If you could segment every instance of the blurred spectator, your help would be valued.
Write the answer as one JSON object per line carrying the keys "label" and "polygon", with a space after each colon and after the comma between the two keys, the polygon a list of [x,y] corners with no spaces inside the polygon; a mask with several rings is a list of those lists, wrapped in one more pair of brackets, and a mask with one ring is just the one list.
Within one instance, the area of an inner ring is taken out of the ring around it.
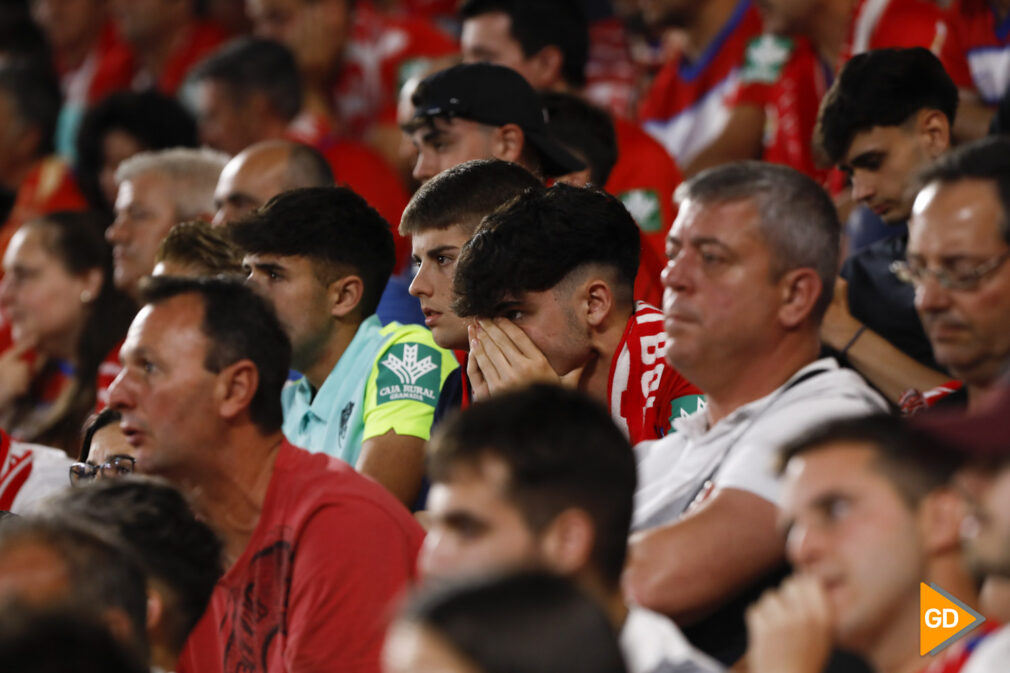
{"label": "blurred spectator", "polygon": [[915,304],[938,361],[966,385],[969,407],[977,407],[998,385],[999,378],[1010,363],[1010,264],[1010,247],[1010,138],[988,138],[956,149],[924,171],[919,180],[922,187],[913,207],[906,264],[899,270],[914,286]]}
{"label": "blurred spectator", "polygon": [[280,140],[258,142],[240,152],[229,161],[222,170],[215,189],[214,197],[216,212],[213,219],[213,226],[220,227],[231,225],[265,204],[280,193],[299,188],[334,186],[334,179],[330,166],[319,152],[303,144]]}
{"label": "blurred spectator", "polygon": [[[598,188],[606,183],[618,160],[619,152],[614,131],[614,121],[602,110],[573,95],[559,92],[546,92],[541,95],[549,132],[556,137],[565,149],[587,165],[583,170],[561,177],[556,181],[584,187],[589,183]],[[662,287],[659,280],[665,259],[662,249],[665,230],[661,225],[658,192],[654,189],[633,189],[616,193],[641,228],[643,221],[653,232],[654,236],[640,230],[641,252],[634,293],[637,299],[659,306],[662,300]],[[666,199],[673,206],[673,190],[679,182],[679,172],[677,178],[668,182]],[[643,168],[656,166],[639,155],[632,162]],[[661,159],[659,166],[670,162],[661,147],[657,147]],[[650,168],[650,175],[658,175],[662,170],[653,172]],[[650,144],[656,141],[644,136]]]}
{"label": "blurred spectator", "polygon": [[739,73],[747,43],[762,31],[761,19],[749,0],[659,0],[642,4],[643,18],[653,30],[675,30],[679,32],[678,48],[653,81],[646,97],[640,106],[639,115],[645,129],[661,143],[688,176],[697,172],[691,162],[723,132],[730,114],[729,99],[739,86]]}
{"label": "blurred spectator", "polygon": [[[408,199],[396,173],[377,153],[365,145],[350,140],[314,137],[303,128],[304,115],[300,116],[302,93],[300,75],[291,52],[281,44],[264,39],[242,38],[225,46],[210,56],[196,68],[191,77],[201,133],[204,143],[235,156],[255,143],[270,140],[295,140],[313,146],[324,154],[338,183],[347,185],[367,200],[390,222],[398,222]],[[408,245],[397,238],[397,271],[405,266],[409,251]]]}
{"label": "blurred spectator", "polygon": [[20,673],[145,673],[148,668],[116,641],[106,627],[89,612],[54,608],[43,610],[29,608],[17,603],[8,603],[0,611],[0,658],[8,670]]}
{"label": "blurred spectator", "polygon": [[663,273],[666,358],[706,394],[706,409],[675,421],[676,433],[659,441],[637,445],[639,483],[633,527],[643,532],[632,540],[631,562],[624,581],[633,601],[675,618],[695,645],[728,664],[744,652],[743,610],[783,567],[783,539],[775,524],[781,500],[779,479],[770,465],[779,448],[821,421],[885,411],[886,403],[854,371],[842,369],[833,358],[820,358],[819,326],[830,301],[838,265],[840,223],[830,198],[814,181],[789,167],[753,162],[742,162],[704,171],[679,189],[680,210],[668,241],[669,261]]}
{"label": "blurred spectator", "polygon": [[456,51],[455,43],[424,20],[408,16],[395,17],[378,11],[364,3],[355,3],[350,0],[247,0],[247,9],[257,36],[274,39],[288,46],[295,54],[304,87],[303,108],[316,128],[316,137],[344,136],[367,141],[378,149],[389,162],[394,161],[399,143],[399,132],[395,125],[396,92],[413,70],[423,68],[427,59],[436,58]]}
{"label": "blurred spectator", "polygon": [[[851,178],[853,199],[864,203],[887,223],[900,224],[908,219],[914,197],[914,174],[946,152],[950,146],[950,130],[957,103],[957,91],[938,59],[924,47],[906,49],[881,49],[854,56],[844,67],[822,102],[815,140],[829,159]],[[905,258],[908,235],[894,235],[851,254],[842,267],[835,293],[820,332],[824,343],[839,352],[894,403],[909,388],[927,390],[946,381],[914,309],[914,289],[897,278],[890,267]]]}
{"label": "blurred spectator", "polygon": [[453,166],[468,160],[494,158],[518,163],[542,179],[561,176],[583,169],[583,163],[566,151],[547,131],[539,99],[528,83],[511,68],[484,63],[458,65],[431,75],[419,83],[412,98],[415,116],[403,129],[411,135],[419,154],[413,175],[422,182]]}
{"label": "blurred spectator", "polygon": [[944,45],[941,55],[945,68],[959,89],[960,97],[956,121],[952,134],[959,143],[980,138],[985,135],[1000,97],[1010,88],[1010,67],[1006,66],[1010,54],[1010,32],[1006,28],[1010,7],[1005,0],[953,0],[948,11],[947,22],[950,27],[950,34]]}
{"label": "blurred spectator", "polygon": [[625,673],[626,669],[613,629],[600,607],[568,581],[547,574],[524,573],[501,577],[494,577],[429,592],[415,597],[391,629],[383,656],[383,673],[410,673],[421,670],[436,670],[446,673],[550,673],[567,670],[583,673]]}
{"label": "blurred spectator", "polygon": [[13,344],[0,358],[3,370],[0,388],[0,424],[16,438],[62,448],[69,456],[77,455],[78,431],[96,403],[100,365],[124,334],[133,312],[132,302],[113,287],[111,251],[102,236],[106,219],[98,214],[62,212],[36,219],[21,227],[12,240],[3,260],[5,274],[0,286],[0,306],[12,329]]}
{"label": "blurred spectator", "polygon": [[120,37],[107,11],[108,0],[31,0],[32,17],[45,34],[51,49],[52,60],[60,79],[63,101],[55,142],[58,153],[73,161],[76,134],[86,108],[125,84],[120,73],[123,60],[127,55],[127,48]]}
{"label": "blurred spectator", "polygon": [[930,436],[910,434],[897,419],[883,416],[830,423],[785,449],[782,463],[784,528],[787,532],[786,552],[797,573],[779,589],[763,597],[748,613],[749,636],[748,668],[755,673],[820,673],[832,645],[850,650],[864,657],[878,673],[898,673],[927,670],[959,671],[958,661],[947,659],[959,648],[970,650],[989,629],[985,624],[948,652],[929,658],[920,657],[920,584],[925,583],[940,588],[969,606],[978,607],[978,583],[966,566],[959,533],[965,510],[963,498],[949,483],[958,459],[933,447]]}
{"label": "blurred spectator", "polygon": [[39,515],[57,521],[79,522],[102,530],[135,558],[146,575],[148,615],[147,632],[152,669],[175,671],[179,655],[189,634],[204,613],[216,584],[223,572],[221,542],[208,525],[196,517],[180,492],[160,480],[132,478],[113,482],[103,481],[83,488],[71,489],[47,501]]}
{"label": "blurred spectator", "polygon": [[82,191],[92,208],[112,214],[117,192],[116,170],[121,162],[140,152],[180,147],[197,147],[196,123],[176,100],[153,91],[141,93],[119,92],[111,95],[89,108],[84,117],[77,138],[75,172]]}
{"label": "blurred spectator", "polygon": [[206,221],[194,220],[175,224],[159,246],[155,259],[156,265],[151,275],[203,277],[226,275],[244,278],[241,253],[228,238]]}
{"label": "blurred spectator", "polygon": [[603,406],[583,394],[554,386],[536,385],[482,402],[444,422],[434,434],[429,448],[429,466],[433,483],[429,498],[430,526],[418,562],[427,583],[525,568],[544,568],[573,579],[603,606],[621,638],[622,649],[633,673],[675,670],[694,673],[722,670],[714,661],[694,650],[675,626],[666,618],[634,605],[627,605],[621,596],[620,577],[625,563],[636,478],[634,456],[627,438]]}
{"label": "blurred spectator", "polygon": [[121,64],[121,72],[124,80],[120,87],[127,86],[137,91],[153,89],[170,96],[175,95],[191,68],[226,39],[224,31],[214,23],[197,16],[195,0],[108,0],[109,8],[118,32],[128,47],[127,53]]}
{"label": "blurred spectator", "polygon": [[231,227],[231,237],[243,252],[249,283],[270,300],[293,347],[292,367],[305,375],[283,391],[284,433],[288,440],[309,450],[338,457],[378,481],[407,505],[413,503],[422,485],[424,444],[429,437],[434,409],[444,383],[457,364],[451,353],[436,346],[429,331],[419,325],[381,324],[375,312],[393,265],[393,246],[388,224],[360,197],[347,188],[321,187],[286,191]]}
{"label": "blurred spectator", "polygon": [[[468,0],[459,9],[464,22],[461,43],[465,63],[485,61],[512,68],[521,74],[535,89],[581,95],[586,83],[587,48],[589,36],[586,14],[578,0],[548,3],[537,0]],[[629,209],[642,231],[643,243],[642,268],[638,288],[638,298],[658,304],[662,294],[659,279],[664,251],[664,238],[676,214],[672,194],[682,178],[679,170],[660,144],[632,122],[617,117],[607,122],[598,119],[594,122],[612,127],[608,133],[616,136],[616,163],[604,181],[594,180],[595,186],[618,196]],[[573,103],[557,112],[577,115]],[[558,119],[548,116],[549,130],[558,127]],[[593,107],[580,118],[592,117]]]}
{"label": "blurred spectator", "polygon": [[354,472],[343,462],[295,448],[282,437],[281,389],[287,379],[291,354],[289,341],[269,304],[241,282],[224,279],[188,279],[161,276],[146,283],[145,303],[123,346],[124,370],[111,389],[111,406],[123,413],[122,428],[136,449],[138,471],[167,477],[190,501],[199,517],[223,537],[225,574],[216,587],[205,617],[197,624],[181,656],[178,671],[243,670],[251,672],[329,668],[336,662],[350,670],[376,670],[390,601],[413,575],[416,555],[423,533],[406,510],[378,485]]}
{"label": "blurred spectator", "polygon": [[147,596],[144,575],[136,560],[123,548],[103,536],[101,530],[91,525],[79,525],[61,520],[47,520],[26,517],[4,522],[0,530],[0,601],[16,600],[35,608],[67,608],[89,614],[92,621],[103,624],[129,653],[146,662],[148,654],[146,634]]}
{"label": "blurred spectator", "polygon": [[[916,423],[922,432],[930,434],[943,443],[945,449],[961,457],[964,464],[954,479],[956,485],[968,501],[968,513],[962,525],[962,539],[970,569],[980,576],[1005,581],[1010,575],[1010,454],[1006,440],[1010,433],[1010,394],[1005,387],[977,409],[965,414],[942,414],[917,418]],[[1003,669],[1010,656],[1010,627],[1005,626],[977,646],[963,669],[962,673],[997,673]]]}
{"label": "blurred spectator", "polygon": [[733,111],[723,133],[692,165],[693,171],[733,160],[758,158],[790,166],[823,183],[830,177],[822,158],[816,155],[811,140],[817,120],[819,104],[839,69],[851,55],[886,47],[925,47],[938,52],[947,34],[941,11],[932,0],[882,0],[874,3],[825,0],[770,0],[759,4],[766,34],[751,40],[744,55],[740,89],[732,98]]}
{"label": "blurred spectator", "polygon": [[85,204],[67,164],[53,154],[53,141],[61,101],[58,83],[48,65],[24,60],[0,60],[0,217],[5,222],[0,230],[0,255],[2,255],[15,231],[28,220],[50,212],[82,208]]}
{"label": "blurred spectator", "polygon": [[228,159],[226,155],[209,149],[184,149],[177,148],[153,152],[146,152],[135,155],[120,164],[115,174],[118,191],[116,202],[116,219],[105,235],[113,246],[116,288],[136,298],[140,279],[152,272],[158,247],[171,228],[178,222],[193,219],[210,219],[214,213],[214,189],[220,174]]}
{"label": "blurred spectator", "polygon": [[104,479],[123,476],[134,473],[135,467],[135,452],[118,426],[122,416],[118,411],[107,408],[94,415],[85,423],[81,448],[78,460],[69,469],[70,481],[72,485],[82,485],[98,479]]}
{"label": "blurred spectator", "polygon": [[633,287],[638,265],[640,244],[637,226],[619,200],[600,191],[558,184],[543,192],[528,191],[487,217],[460,256],[454,277],[455,311],[460,317],[476,319],[469,327],[471,343],[467,374],[477,400],[534,381],[561,382],[562,378],[605,404],[634,443],[661,437],[670,431],[672,420],[702,407],[700,391],[658,355],[665,343],[660,310],[635,299]]}

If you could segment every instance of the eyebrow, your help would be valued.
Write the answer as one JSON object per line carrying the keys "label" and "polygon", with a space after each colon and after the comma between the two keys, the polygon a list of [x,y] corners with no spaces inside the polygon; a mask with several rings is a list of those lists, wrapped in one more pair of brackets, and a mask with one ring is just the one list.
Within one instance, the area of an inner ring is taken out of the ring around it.
{"label": "eyebrow", "polygon": [[[717,238],[705,236],[690,238],[688,242],[692,247],[699,247],[705,245],[715,245],[729,252],[733,252],[731,248]],[[666,241],[668,244],[683,245],[684,241],[671,233],[667,237]]]}
{"label": "eyebrow", "polygon": [[425,256],[432,258],[439,256],[446,252],[458,250],[460,246],[448,245],[443,245],[428,250],[425,252]]}
{"label": "eyebrow", "polygon": [[493,315],[498,316],[508,310],[518,306],[522,305],[522,301],[512,300],[500,302],[496,305],[493,310]]}
{"label": "eyebrow", "polygon": [[422,135],[421,139],[422,143],[427,143],[429,144],[445,138],[449,135],[445,130],[433,127]]}
{"label": "eyebrow", "polygon": [[271,262],[250,262],[248,266],[253,269],[266,273],[275,272],[286,272],[286,268],[279,264]]}
{"label": "eyebrow", "polygon": [[854,157],[844,165],[850,168],[855,167],[866,167],[867,165],[881,160],[884,155],[886,155],[886,151],[882,149],[871,149],[865,151]]}

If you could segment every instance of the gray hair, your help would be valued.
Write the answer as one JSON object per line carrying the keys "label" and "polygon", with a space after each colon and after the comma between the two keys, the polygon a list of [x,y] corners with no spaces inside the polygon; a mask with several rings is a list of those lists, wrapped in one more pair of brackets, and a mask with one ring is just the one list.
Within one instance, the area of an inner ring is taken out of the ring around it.
{"label": "gray hair", "polygon": [[813,268],[822,281],[822,291],[811,315],[819,321],[832,300],[839,259],[841,227],[834,204],[824,189],[810,178],[795,170],[785,166],[755,161],[742,161],[721,166],[704,171],[678,187],[675,196],[678,205],[688,200],[708,204],[719,204],[747,200],[752,201],[758,211],[760,219],[759,227],[771,253],[773,274],[777,278],[788,271],[800,268]]}
{"label": "gray hair", "polygon": [[146,173],[157,173],[168,179],[172,184],[171,194],[174,201],[176,221],[196,219],[215,213],[214,193],[220,173],[230,158],[227,154],[207,148],[180,148],[141,152],[121,162],[116,171],[115,180],[117,185]]}

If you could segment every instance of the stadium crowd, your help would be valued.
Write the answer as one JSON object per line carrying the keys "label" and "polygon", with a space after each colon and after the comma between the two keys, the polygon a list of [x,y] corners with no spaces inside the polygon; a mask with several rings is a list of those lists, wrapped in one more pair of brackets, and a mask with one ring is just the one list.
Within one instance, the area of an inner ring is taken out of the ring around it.
{"label": "stadium crowd", "polygon": [[[1010,0],[9,0],[0,8],[0,670],[13,672],[346,673],[1006,673],[1010,664],[1010,422]],[[927,648],[921,595],[928,589],[951,598],[978,626]]]}

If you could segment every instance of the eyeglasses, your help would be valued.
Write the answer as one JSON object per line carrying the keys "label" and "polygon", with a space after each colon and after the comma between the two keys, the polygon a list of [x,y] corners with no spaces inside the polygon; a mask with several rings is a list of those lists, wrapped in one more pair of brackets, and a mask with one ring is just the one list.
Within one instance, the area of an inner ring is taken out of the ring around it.
{"label": "eyeglasses", "polygon": [[895,261],[890,265],[890,269],[900,281],[917,285],[922,285],[928,277],[933,277],[941,287],[951,290],[969,291],[976,290],[982,279],[999,268],[1010,256],[1010,249],[1001,254],[981,263],[976,264],[968,260],[961,260],[947,268],[930,269],[918,262],[912,261]]}
{"label": "eyeglasses", "polygon": [[135,471],[135,458],[127,455],[115,455],[102,465],[84,462],[76,462],[69,467],[69,475],[71,484],[77,486],[95,480],[99,475],[103,478],[115,477],[130,474]]}

